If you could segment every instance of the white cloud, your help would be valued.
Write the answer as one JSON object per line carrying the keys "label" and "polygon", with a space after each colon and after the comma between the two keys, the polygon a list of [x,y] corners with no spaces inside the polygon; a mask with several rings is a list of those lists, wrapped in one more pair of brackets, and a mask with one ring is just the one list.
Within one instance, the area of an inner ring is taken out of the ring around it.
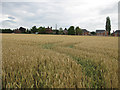
{"label": "white cloud", "polygon": [[[48,27],[46,26],[51,26],[54,28],[55,28],[55,24],[58,24],[58,27],[63,27],[63,28],[67,27],[67,28],[71,25],[80,26],[81,28],[85,28],[92,31],[98,29],[105,29],[105,21],[107,16],[110,16],[112,24],[112,30],[117,29],[118,26],[117,25],[118,20],[117,13],[118,5],[117,7],[118,0],[109,0],[109,3],[108,0],[58,0],[39,0],[35,1],[31,0],[31,2],[29,1],[8,0],[4,0],[3,3],[2,7],[3,9],[3,16],[2,21],[5,23],[7,23],[5,27],[12,28],[17,28],[21,26],[28,27],[26,28],[31,28],[33,25],[40,26],[42,25]],[[15,19],[11,21],[17,22],[15,23],[6,21],[4,20],[9,20],[9,16],[16,18]],[[15,24],[17,25],[12,25]]]}

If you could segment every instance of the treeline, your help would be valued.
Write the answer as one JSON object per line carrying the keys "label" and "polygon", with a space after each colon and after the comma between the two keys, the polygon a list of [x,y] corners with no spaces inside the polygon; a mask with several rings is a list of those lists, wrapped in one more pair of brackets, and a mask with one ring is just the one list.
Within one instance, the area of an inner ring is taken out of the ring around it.
{"label": "treeline", "polygon": [[3,33],[28,33],[29,34],[33,33],[44,34],[64,34],[73,35],[77,34],[78,35],[82,34],[82,29],[78,27],[75,28],[74,26],[70,26],[67,30],[67,28],[63,29],[63,28],[56,29],[52,29],[52,27],[48,27],[46,28],[41,26],[37,28],[38,27],[34,26],[30,29],[28,29],[21,27],[18,29],[12,29],[14,30],[10,29],[0,29],[0,32]]}
{"label": "treeline", "polygon": [[[3,33],[16,33],[31,34],[52,34],[67,35],[82,35],[83,33],[83,29],[81,29],[81,28],[77,26],[78,27],[70,26],[67,30],[67,28],[62,29],[64,28],[54,29],[51,28],[53,27],[46,27],[48,28],[44,27],[41,26],[37,28],[36,26],[31,27],[33,28],[27,29],[22,27],[15,29],[11,30],[13,29],[0,29],[0,32]],[[90,32],[94,35],[97,33],[94,32]]]}
{"label": "treeline", "polygon": [[[63,34],[68,35],[96,35],[97,32],[90,32],[85,29],[84,30],[79,27],[70,26],[67,30],[67,28],[63,29],[63,28],[56,29],[52,29],[52,27],[48,27],[46,28],[42,26],[38,27],[38,28],[35,26],[34,26],[30,29],[28,29],[21,27],[18,29],[18,28],[13,30],[9,29],[0,29],[0,32],[3,33],[20,33],[33,34],[33,33],[36,34],[34,33],[39,34],[58,34],[65,35]],[[111,24],[110,17],[107,17],[106,20],[106,24],[105,28],[108,33],[108,35],[111,35],[110,30],[111,32]],[[104,30],[100,30],[102,31],[98,33],[99,35],[99,33],[103,33],[105,32],[101,32]],[[112,34],[113,36],[113,33]]]}
{"label": "treeline", "polygon": [[[30,31],[33,33],[39,32],[37,33],[40,34],[62,34],[75,35],[77,34],[78,35],[82,34],[82,29],[78,27],[75,28],[74,26],[70,26],[67,30],[67,28],[63,29],[63,28],[56,29],[52,29],[52,27],[48,28],[50,27],[47,28],[43,27],[42,26],[38,28],[35,26],[33,26]],[[51,33],[51,31],[52,31],[52,32]]]}
{"label": "treeline", "polygon": [[0,33],[13,33],[13,30],[9,29],[0,29]]}

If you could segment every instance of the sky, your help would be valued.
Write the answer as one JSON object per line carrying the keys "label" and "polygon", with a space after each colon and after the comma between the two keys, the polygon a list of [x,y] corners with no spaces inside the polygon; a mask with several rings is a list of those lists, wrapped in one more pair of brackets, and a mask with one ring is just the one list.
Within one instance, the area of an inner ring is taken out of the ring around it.
{"label": "sky", "polygon": [[47,27],[49,26],[55,28],[56,23],[58,28],[62,27],[64,30],[64,28],[68,28],[71,26],[75,26],[75,27],[79,26],[80,28],[89,30],[90,31],[101,30],[105,30],[106,17],[109,16],[111,20],[111,25],[112,31],[118,29],[118,4],[119,0],[58,0],[25,0],[2,0],[0,4],[1,11],[0,14],[0,28],[9,28],[13,29],[21,27],[30,28],[33,26],[37,26],[38,27],[43,26]]}
{"label": "sky", "polygon": [[118,28],[120,31],[120,1],[118,4]]}

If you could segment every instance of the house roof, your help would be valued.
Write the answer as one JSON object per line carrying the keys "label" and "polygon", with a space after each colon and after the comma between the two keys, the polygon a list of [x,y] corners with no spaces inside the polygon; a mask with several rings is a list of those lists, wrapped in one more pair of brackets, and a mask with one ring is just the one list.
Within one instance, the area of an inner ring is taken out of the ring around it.
{"label": "house roof", "polygon": [[60,30],[51,30],[54,32],[58,31]]}
{"label": "house roof", "polygon": [[82,29],[82,32],[90,32],[85,29]]}
{"label": "house roof", "polygon": [[100,32],[104,32],[106,30],[96,30],[96,33]]}
{"label": "house roof", "polygon": [[116,30],[115,33],[120,33],[120,30]]}

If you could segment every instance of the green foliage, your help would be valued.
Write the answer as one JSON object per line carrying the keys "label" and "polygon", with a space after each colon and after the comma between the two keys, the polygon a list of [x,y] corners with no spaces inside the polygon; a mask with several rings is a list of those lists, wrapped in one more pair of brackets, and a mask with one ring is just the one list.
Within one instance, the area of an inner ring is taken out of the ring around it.
{"label": "green foliage", "polygon": [[82,30],[78,27],[77,26],[75,30],[76,34],[77,35],[82,35]]}
{"label": "green foliage", "polygon": [[22,32],[20,33],[25,33],[26,32],[26,28],[21,27],[18,29]]}
{"label": "green foliage", "polygon": [[63,35],[64,33],[62,28],[59,29],[59,34]]}
{"label": "green foliage", "polygon": [[109,17],[107,17],[106,20],[106,32],[107,30],[109,35],[110,35],[111,27],[111,22]]}
{"label": "green foliage", "polygon": [[105,67],[104,69],[101,65],[101,62],[97,63],[93,62],[90,60],[83,60],[79,58],[75,58],[73,59],[77,60],[78,64],[82,64],[81,65],[83,69],[83,72],[85,72],[85,75],[93,80],[91,81],[90,86],[96,88],[101,88],[106,87],[106,85],[104,76],[105,70],[106,72]]}
{"label": "green foliage", "polygon": [[12,33],[14,32],[10,29],[0,29],[0,34],[1,32],[4,33]]}
{"label": "green foliage", "polygon": [[56,30],[56,34],[59,34],[59,30]]}
{"label": "green foliage", "polygon": [[68,35],[75,35],[75,33],[74,26],[70,26],[70,28],[68,30]]}
{"label": "green foliage", "polygon": [[31,32],[28,28],[26,31],[27,34],[30,34]]}
{"label": "green foliage", "polygon": [[96,32],[92,31],[94,32],[91,32],[92,35],[96,35]]}
{"label": "green foliage", "polygon": [[38,32],[38,30],[36,26],[33,26],[31,29],[32,34],[33,33]]}
{"label": "green foliage", "polygon": [[69,48],[73,48],[75,46],[71,45],[70,44]]}
{"label": "green foliage", "polygon": [[40,27],[39,26],[38,31],[40,34],[45,34],[46,32],[46,31],[45,27]]}

